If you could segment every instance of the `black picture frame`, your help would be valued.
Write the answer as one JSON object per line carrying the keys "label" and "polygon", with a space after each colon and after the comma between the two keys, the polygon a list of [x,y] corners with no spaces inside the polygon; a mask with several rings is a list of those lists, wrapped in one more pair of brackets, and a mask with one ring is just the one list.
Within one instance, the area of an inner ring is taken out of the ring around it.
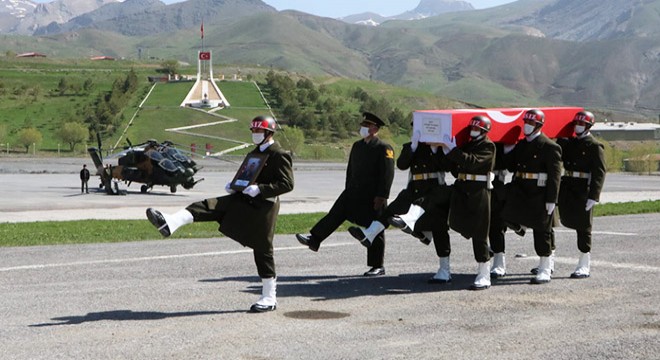
{"label": "black picture frame", "polygon": [[257,177],[265,165],[268,156],[267,154],[251,153],[246,156],[234,177],[230,184],[230,188],[238,192],[242,192],[247,186],[254,184]]}

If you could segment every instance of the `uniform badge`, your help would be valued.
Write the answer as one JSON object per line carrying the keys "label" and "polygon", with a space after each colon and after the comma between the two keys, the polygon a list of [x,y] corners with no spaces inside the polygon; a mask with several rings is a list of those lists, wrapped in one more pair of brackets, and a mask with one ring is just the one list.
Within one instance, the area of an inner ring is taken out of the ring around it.
{"label": "uniform badge", "polygon": [[390,149],[386,149],[386,158],[390,159],[394,159],[394,151]]}

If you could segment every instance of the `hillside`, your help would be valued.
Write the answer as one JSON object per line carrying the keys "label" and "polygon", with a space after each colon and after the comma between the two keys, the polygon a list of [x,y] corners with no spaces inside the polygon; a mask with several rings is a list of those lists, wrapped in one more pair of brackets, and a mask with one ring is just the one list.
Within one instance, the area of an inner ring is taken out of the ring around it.
{"label": "hillside", "polygon": [[[154,86],[147,82],[147,76],[158,75],[159,64],[122,61],[107,62],[81,61],[74,64],[43,58],[0,61],[0,143],[12,153],[26,153],[19,141],[20,132],[26,128],[36,128],[42,135],[43,140],[38,143],[37,152],[53,156],[63,154],[86,156],[86,146],[96,145],[95,135],[97,124],[90,121],[98,111],[100,98],[108,98],[109,92],[131,72],[137,73],[138,88],[101,134],[105,150],[125,146],[127,137],[135,144],[149,139],[170,140],[186,148],[195,143],[202,150],[208,143],[214,153],[251,141],[248,124],[254,116],[271,113],[256,86],[250,81],[219,81],[218,85],[233,106],[211,113],[178,107],[192,86],[192,82],[159,83]],[[292,76],[293,83],[304,80],[317,90],[318,103],[328,107],[323,111],[317,110],[316,106],[299,105],[306,121],[313,121],[305,131],[310,144],[296,150],[296,154],[303,157],[343,159],[346,149],[354,140],[361,102],[352,95],[359,89],[377,100],[392,99],[391,106],[398,108],[405,117],[413,110],[423,108],[464,107],[468,105],[433,96],[428,93],[390,86],[386,84],[333,77],[315,78],[313,83],[307,78]],[[90,130],[88,141],[80,144],[72,152],[57,134],[64,124],[72,122],[86,124]],[[291,125],[293,117],[283,116],[284,110],[265,86],[266,71],[259,68],[240,68],[242,76],[258,79],[282,126]],[[384,133],[393,143],[401,144],[409,138],[407,122],[403,133],[398,134],[399,129],[393,127]],[[239,120],[180,132],[173,132],[166,129],[212,123],[228,119]],[[293,141],[294,131],[285,129],[279,136],[282,142]],[[217,68],[218,73],[238,73],[236,68]],[[196,68],[189,67],[180,69],[183,74],[193,74]],[[335,124],[333,119],[341,119],[341,129]],[[320,115],[332,114],[332,120]],[[329,107],[336,107],[337,115]],[[83,86],[88,80],[91,85]],[[327,105],[328,100],[335,105]],[[30,144],[30,152],[35,151]]]}
{"label": "hillside", "polygon": [[195,63],[197,50],[201,48],[200,25],[203,17],[205,30],[204,47],[213,51],[217,63],[278,69],[316,76],[326,75],[385,82],[485,106],[528,106],[534,104],[580,105],[624,114],[638,114],[655,118],[660,110],[660,99],[657,95],[660,72],[660,36],[658,32],[660,0],[636,1],[599,0],[570,1],[562,0],[521,0],[491,9],[456,12],[412,21],[388,21],[377,27],[356,25],[293,11],[278,12],[259,0],[195,0],[164,6],[153,0],[130,0],[120,4],[110,4],[60,26],[68,32],[38,37],[1,36],[0,51],[20,52],[37,51],[56,57],[74,57],[104,55],[130,59],[175,59],[189,63]]}

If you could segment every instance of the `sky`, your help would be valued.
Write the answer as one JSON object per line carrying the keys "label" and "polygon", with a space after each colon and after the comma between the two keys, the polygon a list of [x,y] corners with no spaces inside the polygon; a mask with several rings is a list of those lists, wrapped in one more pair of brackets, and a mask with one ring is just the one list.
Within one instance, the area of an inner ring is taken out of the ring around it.
{"label": "sky", "polygon": [[[279,10],[292,9],[319,16],[335,18],[366,12],[373,12],[383,16],[390,16],[397,15],[406,11],[416,8],[421,0],[261,0]],[[512,2],[516,0],[463,0],[470,3],[477,9],[482,9]]]}

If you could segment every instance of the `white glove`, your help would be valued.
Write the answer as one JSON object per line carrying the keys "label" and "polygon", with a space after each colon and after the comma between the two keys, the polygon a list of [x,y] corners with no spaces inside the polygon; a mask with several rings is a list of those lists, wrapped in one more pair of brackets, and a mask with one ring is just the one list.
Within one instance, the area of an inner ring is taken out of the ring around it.
{"label": "white glove", "polygon": [[260,189],[259,189],[258,185],[250,185],[244,189],[242,193],[250,196],[251,197],[256,197],[259,193],[260,195]]}
{"label": "white glove", "polygon": [[507,145],[503,145],[503,148],[504,154],[508,154],[509,153],[514,149],[516,144],[505,144]]}
{"label": "white glove", "polygon": [[546,203],[545,205],[548,215],[552,215],[553,212],[555,208],[556,204],[554,203]]}
{"label": "white glove", "polygon": [[590,211],[597,202],[598,201],[596,201],[592,199],[588,199],[586,203],[585,211]]}
{"label": "white glove", "polygon": [[411,138],[411,148],[413,152],[416,151],[417,148],[419,143],[419,139],[421,138],[421,132],[417,130],[418,131],[414,131]]}
{"label": "white glove", "polygon": [[226,192],[230,194],[234,194],[236,191],[229,186],[231,186],[231,182],[228,182],[225,186],[225,188]]}
{"label": "white glove", "polygon": [[444,142],[442,143],[443,151],[446,155],[447,154],[456,147],[456,141],[455,137],[451,137],[450,139],[445,138],[444,140],[449,140],[446,142]]}

